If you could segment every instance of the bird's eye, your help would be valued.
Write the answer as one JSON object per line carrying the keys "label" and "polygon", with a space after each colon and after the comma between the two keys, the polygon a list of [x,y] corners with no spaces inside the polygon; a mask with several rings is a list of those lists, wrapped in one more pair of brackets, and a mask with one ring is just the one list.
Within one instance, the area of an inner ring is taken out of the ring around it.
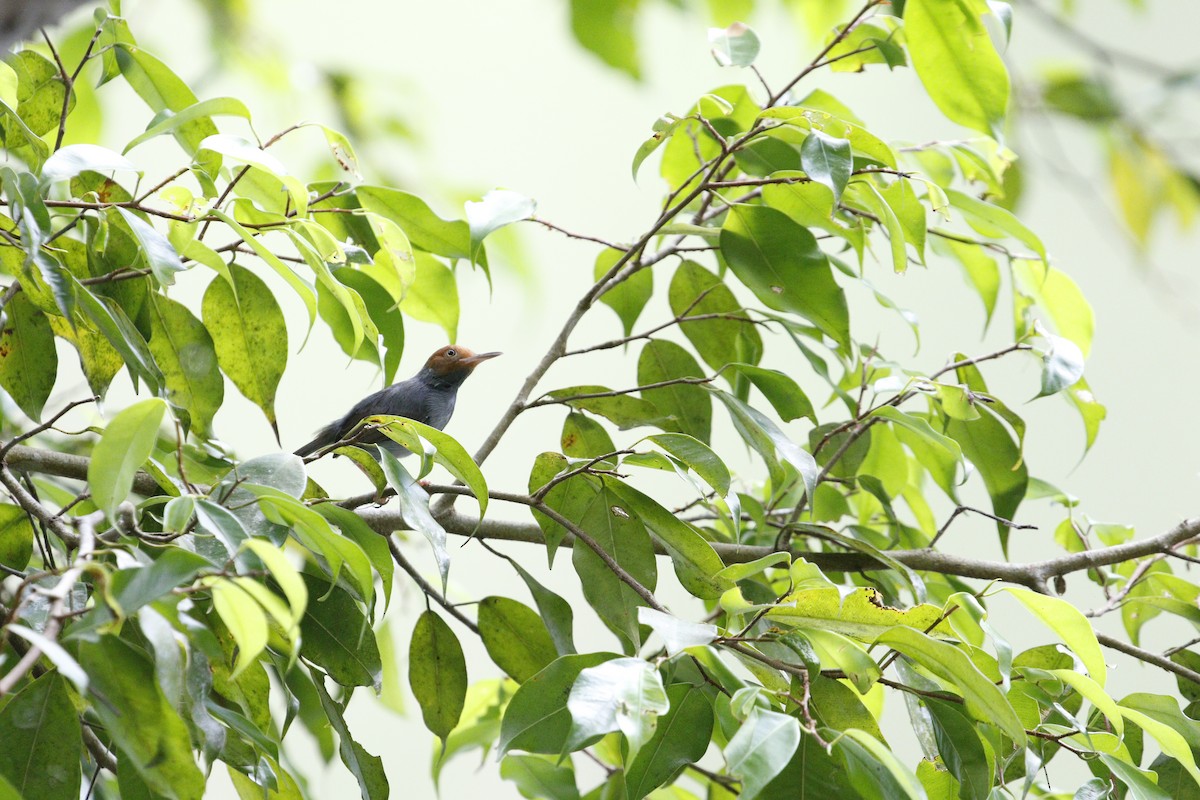
{"label": "bird's eye", "polygon": [[452,348],[446,351],[445,355],[450,358],[453,358],[457,356],[457,351]]}

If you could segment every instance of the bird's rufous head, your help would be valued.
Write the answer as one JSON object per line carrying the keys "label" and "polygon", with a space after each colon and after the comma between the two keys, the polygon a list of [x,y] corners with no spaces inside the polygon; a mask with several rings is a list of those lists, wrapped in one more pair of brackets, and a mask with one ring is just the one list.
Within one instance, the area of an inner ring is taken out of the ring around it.
{"label": "bird's rufous head", "polygon": [[469,372],[482,362],[501,355],[500,351],[477,354],[468,348],[457,345],[448,345],[437,350],[430,356],[425,365],[426,369],[432,370],[435,374],[443,376],[458,372]]}

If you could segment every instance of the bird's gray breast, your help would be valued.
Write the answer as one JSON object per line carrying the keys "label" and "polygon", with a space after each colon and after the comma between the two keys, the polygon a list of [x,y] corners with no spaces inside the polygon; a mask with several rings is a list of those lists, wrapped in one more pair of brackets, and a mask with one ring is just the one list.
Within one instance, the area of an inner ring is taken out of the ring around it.
{"label": "bird's gray breast", "polygon": [[442,394],[442,396],[429,403],[427,409],[427,424],[440,430],[445,428],[453,414],[456,398],[456,393],[452,391]]}

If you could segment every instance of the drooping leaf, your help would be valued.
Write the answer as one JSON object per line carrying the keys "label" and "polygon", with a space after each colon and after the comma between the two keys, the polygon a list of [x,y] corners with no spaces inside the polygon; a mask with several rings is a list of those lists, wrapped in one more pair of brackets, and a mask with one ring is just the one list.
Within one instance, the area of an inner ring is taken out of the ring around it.
{"label": "drooping leaf", "polygon": [[321,667],[338,683],[344,686],[372,686],[378,691],[381,684],[383,672],[379,647],[370,621],[348,592],[337,586],[328,584],[309,575],[305,575],[303,584],[312,600],[307,605],[307,611],[300,622],[303,639],[301,653],[305,658]]}
{"label": "drooping leaf", "polygon": [[199,800],[204,794],[205,780],[195,762],[186,725],[162,693],[151,662],[133,646],[108,633],[94,642],[82,642],[79,647],[80,662],[87,672],[96,696],[106,698],[90,707],[104,725],[111,744],[126,757],[148,787],[162,796],[179,800]]}
{"label": "drooping leaf", "polygon": [[[708,442],[711,434],[712,407],[710,398],[700,386],[680,383],[659,388],[643,390],[641,396],[651,402],[665,415],[674,418],[663,423],[663,427],[693,436],[703,442]],[[704,378],[704,373],[696,361],[682,346],[663,339],[651,339],[639,354],[637,378],[639,384],[644,386],[682,378]]]}
{"label": "drooping leaf", "polygon": [[[652,592],[657,580],[657,569],[652,543],[642,522],[623,507],[623,501],[609,489],[603,487],[592,499],[576,522],[579,528],[591,536],[600,548],[631,577],[645,588]],[[635,610],[645,602],[637,592],[615,574],[603,558],[582,542],[577,541],[572,550],[572,562],[580,579],[584,596],[610,630],[631,650],[641,645],[642,638]]]}
{"label": "drooping leaf", "polygon": [[769,308],[794,313],[812,322],[839,344],[847,346],[849,342],[849,318],[844,293],[834,280],[828,261],[811,233],[780,211],[762,206],[736,205],[731,208],[721,234],[721,252],[738,278]]}
{"label": "drooping leaf", "polygon": [[32,681],[12,697],[0,711],[0,739],[6,743],[0,750],[0,778],[5,779],[18,794],[14,797],[41,798],[48,800],[75,800],[79,797],[81,777],[81,728],[78,716],[70,698],[65,680],[59,673],[51,671]]}
{"label": "drooping leaf", "polygon": [[558,656],[554,641],[538,614],[520,602],[506,597],[488,596],[479,603],[478,623],[482,640],[492,660],[520,684],[539,672]]}
{"label": "drooping leaf", "polygon": [[979,4],[957,2],[953,0],[909,0],[904,7],[905,31],[909,55],[916,71],[930,97],[948,118],[965,126],[999,138],[1008,102],[1009,82],[1007,71],[991,42],[978,10]]}
{"label": "drooping leaf", "polygon": [[669,288],[668,297],[672,313],[686,318],[700,316],[705,319],[682,322],[679,327],[692,344],[703,361],[716,371],[732,362],[757,363],[761,358],[763,347],[759,332],[730,289],[716,276],[695,262],[685,261],[676,270]]}
{"label": "drooping leaf", "polygon": [[39,421],[44,405],[53,389],[58,369],[58,360],[54,342],[54,334],[46,317],[29,299],[24,293],[14,295],[4,308],[5,318],[3,328],[0,332],[0,385],[27,416]]}
{"label": "drooping leaf", "polygon": [[204,323],[212,337],[217,359],[221,369],[244,396],[261,409],[274,429],[276,422],[274,403],[276,391],[287,361],[287,333],[283,315],[270,289],[253,272],[236,265],[229,265],[229,274],[233,284],[219,278],[213,280],[205,292],[201,306]]}
{"label": "drooping leaf", "polygon": [[[653,271],[649,269],[640,269],[621,282],[614,285],[603,293],[598,299],[613,310],[622,321],[623,335],[628,336],[641,313],[653,295]],[[597,256],[594,267],[594,278],[598,280],[613,269],[616,263],[626,255],[624,251],[607,248]]]}
{"label": "drooping leaf", "polygon": [[463,709],[467,688],[467,669],[461,646],[451,628],[434,611],[426,611],[419,618],[412,637],[409,654],[409,679],[411,688],[421,708],[426,727],[444,742],[458,722]]}
{"label": "drooping leaf", "polygon": [[218,368],[218,357],[209,331],[185,306],[162,295],[150,294],[149,311],[151,336],[148,342],[149,349],[163,373],[167,399],[173,406],[186,412],[197,433],[205,437],[210,433],[213,417],[222,404],[224,397],[224,383]]}
{"label": "drooping leaf", "polygon": [[995,725],[1019,746],[1023,746],[1026,741],[1025,729],[1012,706],[994,683],[980,672],[966,653],[952,645],[935,639],[914,628],[898,626],[882,634],[875,642],[891,647],[914,660],[963,694],[968,712],[978,721]]}

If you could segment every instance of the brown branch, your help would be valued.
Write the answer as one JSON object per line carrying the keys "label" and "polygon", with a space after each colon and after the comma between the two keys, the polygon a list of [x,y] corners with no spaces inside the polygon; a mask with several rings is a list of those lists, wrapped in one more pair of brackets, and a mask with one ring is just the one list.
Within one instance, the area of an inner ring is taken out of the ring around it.
{"label": "brown branch", "polygon": [[809,74],[822,66],[823,61],[866,16],[873,8],[881,4],[885,0],[869,0],[855,15],[832,39],[797,76],[776,93],[770,97],[767,106],[774,106],[798,83]]}
{"label": "brown branch", "polygon": [[394,561],[411,577],[425,595],[433,599],[447,611],[475,634],[479,636],[480,632],[477,624],[464,615],[456,606],[448,602],[447,598],[425,580],[403,554],[395,540],[391,535],[385,535],[386,540]]}
{"label": "brown branch", "polygon": [[1200,673],[1183,666],[1157,654],[1098,632],[1095,636],[1101,645],[1126,654],[1184,678],[1200,686]]}
{"label": "brown branch", "polygon": [[[51,599],[48,618],[41,633],[47,640],[54,641],[61,630],[63,622],[63,607],[74,586],[81,576],[94,551],[96,538],[95,533],[95,524],[103,519],[102,511],[72,520],[77,530],[78,554],[72,567],[66,570],[52,589],[42,591]],[[0,678],[0,697],[10,693],[20,681],[37,663],[43,652],[37,644],[33,644],[16,664]],[[0,474],[7,474],[7,470],[0,470]]]}

